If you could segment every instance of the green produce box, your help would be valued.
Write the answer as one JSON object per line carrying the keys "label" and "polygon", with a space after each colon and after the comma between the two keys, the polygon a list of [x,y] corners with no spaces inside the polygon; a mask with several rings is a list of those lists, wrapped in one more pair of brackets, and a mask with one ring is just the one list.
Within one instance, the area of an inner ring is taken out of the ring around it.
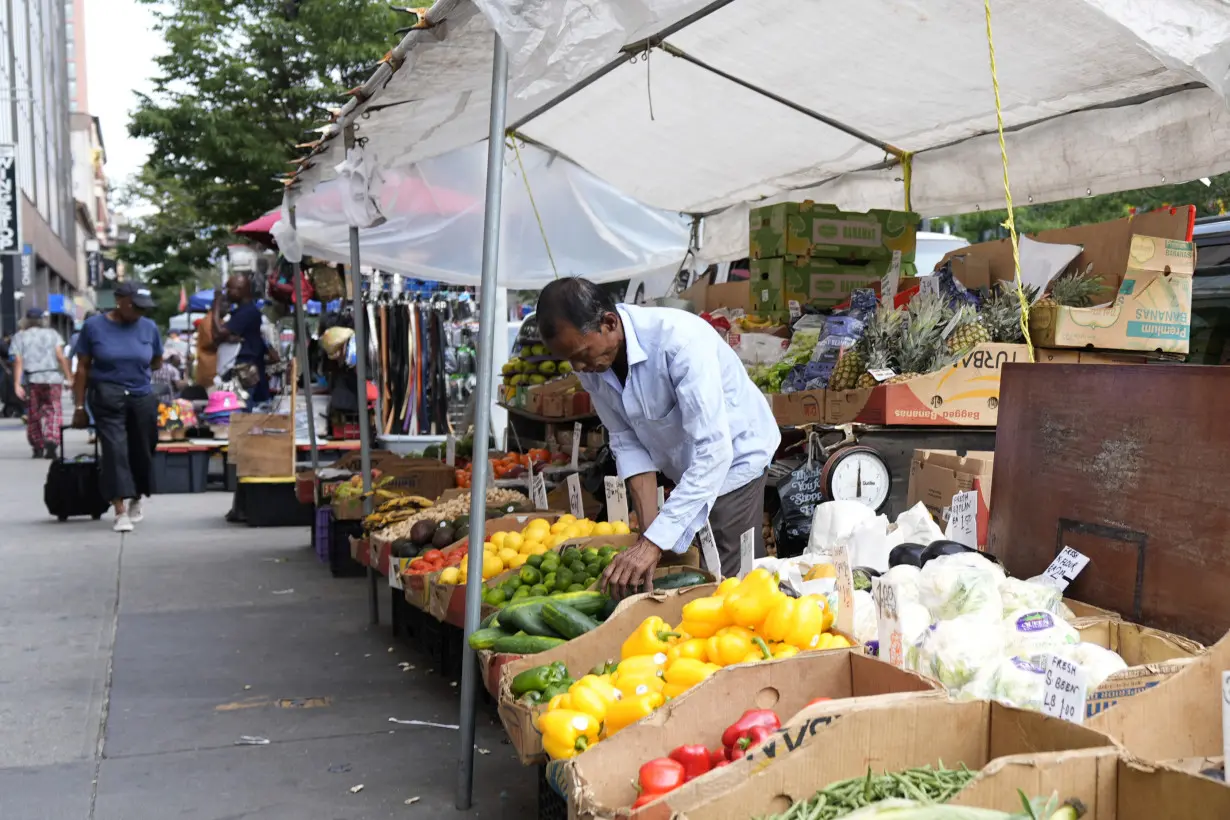
{"label": "green produce box", "polygon": [[902,263],[914,261],[916,249],[916,232],[921,216],[912,212],[873,209],[865,213],[843,211],[835,206],[805,201],[801,203],[783,203],[751,209],[749,221],[750,258],[755,259],[794,256],[852,260],[878,260],[891,258],[894,251],[900,251]]}
{"label": "green produce box", "polygon": [[[781,304],[780,310],[790,312],[808,304],[821,308],[829,308],[847,301],[855,289],[875,287],[894,264],[892,259],[861,262],[838,262],[832,259],[813,257],[753,259],[749,265],[756,298],[766,291],[770,305]],[[915,275],[913,263],[901,263],[900,276],[906,277]],[[764,310],[772,309],[768,304]]]}

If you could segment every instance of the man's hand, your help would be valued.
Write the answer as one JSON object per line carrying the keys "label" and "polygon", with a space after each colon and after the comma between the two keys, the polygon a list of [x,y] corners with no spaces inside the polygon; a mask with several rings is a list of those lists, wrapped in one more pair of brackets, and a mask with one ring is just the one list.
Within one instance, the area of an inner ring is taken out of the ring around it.
{"label": "man's hand", "polygon": [[83,407],[79,407],[74,410],[71,425],[74,429],[86,429],[89,425],[89,419],[86,411]]}
{"label": "man's hand", "polygon": [[643,586],[645,591],[652,591],[653,572],[661,560],[662,552],[659,547],[642,536],[630,547],[618,554],[602,573],[599,584],[601,589],[616,598],[626,597],[638,586]]}
{"label": "man's hand", "polygon": [[14,391],[19,400],[24,401],[26,400],[26,392],[24,388],[19,382],[14,385]]}

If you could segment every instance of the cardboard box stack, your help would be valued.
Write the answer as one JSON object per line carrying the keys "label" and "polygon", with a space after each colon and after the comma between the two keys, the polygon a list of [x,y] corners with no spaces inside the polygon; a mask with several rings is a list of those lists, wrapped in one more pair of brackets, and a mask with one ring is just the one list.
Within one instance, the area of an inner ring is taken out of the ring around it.
{"label": "cardboard box stack", "polygon": [[978,542],[985,550],[991,499],[993,452],[970,452],[963,456],[953,451],[917,449],[912,459],[909,476],[907,508],[922,502],[937,522],[945,522],[954,495],[975,489],[979,490],[978,521]]}
{"label": "cardboard box stack", "polygon": [[785,318],[798,314],[804,304],[828,309],[847,300],[854,289],[870,287],[888,276],[913,276],[918,213],[875,209],[864,213],[842,211],[835,206],[806,201],[799,203],[782,203],[752,209],[749,221],[749,241],[751,260],[751,312],[771,318]]}

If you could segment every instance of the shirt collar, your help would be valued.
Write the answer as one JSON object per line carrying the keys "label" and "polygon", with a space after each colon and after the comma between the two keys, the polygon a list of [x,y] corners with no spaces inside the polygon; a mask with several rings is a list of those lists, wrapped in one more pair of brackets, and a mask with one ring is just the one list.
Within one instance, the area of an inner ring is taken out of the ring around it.
{"label": "shirt collar", "polygon": [[639,342],[629,313],[623,305],[617,305],[616,308],[620,316],[624,333],[627,362],[629,367],[647,361],[647,355]]}

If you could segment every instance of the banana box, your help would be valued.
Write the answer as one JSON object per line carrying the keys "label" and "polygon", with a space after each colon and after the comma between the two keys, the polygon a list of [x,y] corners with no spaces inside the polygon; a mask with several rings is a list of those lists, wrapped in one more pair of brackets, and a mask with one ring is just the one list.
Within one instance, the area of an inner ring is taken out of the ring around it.
{"label": "banana box", "polygon": [[891,259],[895,250],[899,252],[902,263],[913,263],[916,251],[916,235],[921,216],[915,212],[875,209],[864,212],[843,211],[832,204],[818,204],[809,200],[798,203],[780,203],[752,209],[749,216],[749,250],[751,259],[797,256],[862,261]]}
{"label": "banana box", "polygon": [[1192,242],[1134,235],[1132,239],[1127,268],[1123,275],[1114,301],[1109,307],[1077,308],[1053,305],[1036,307],[1030,310],[1030,331],[1033,342],[1044,347],[1091,348],[1186,354],[1189,350],[1191,330],[1192,282],[1196,251]]}

